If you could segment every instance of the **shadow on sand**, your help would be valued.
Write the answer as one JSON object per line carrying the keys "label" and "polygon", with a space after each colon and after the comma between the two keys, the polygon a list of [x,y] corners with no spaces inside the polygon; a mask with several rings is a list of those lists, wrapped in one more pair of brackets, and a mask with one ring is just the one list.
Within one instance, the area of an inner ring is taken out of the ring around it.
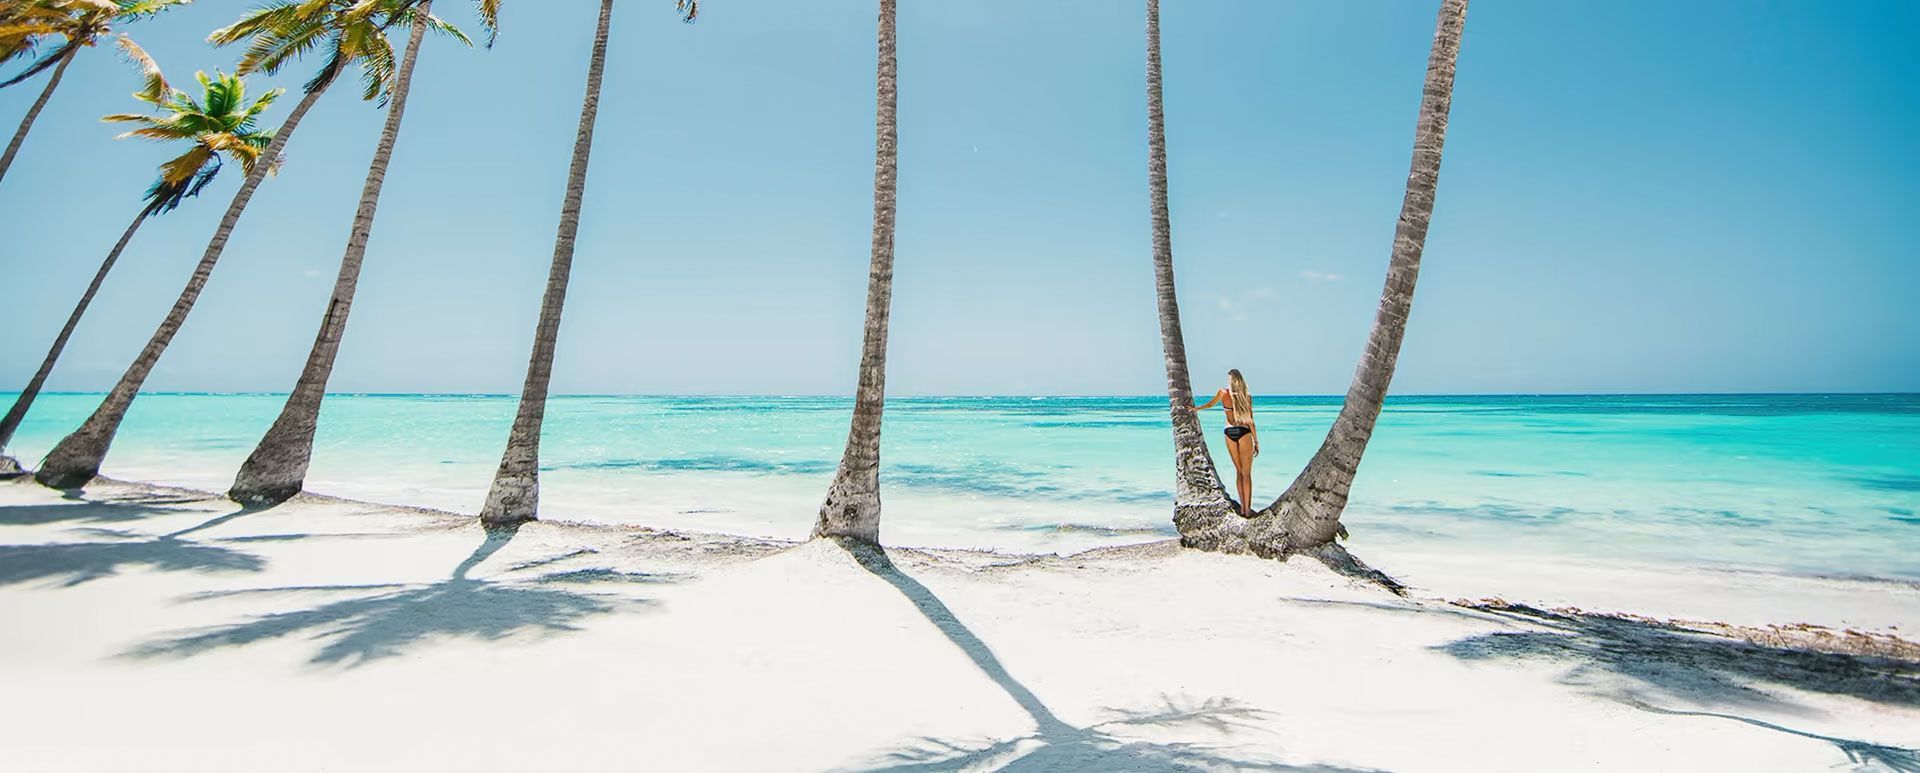
{"label": "shadow on sand", "polygon": [[986,643],[968,629],[936,595],[912,577],[900,571],[880,549],[857,542],[841,542],[863,568],[899,591],[917,610],[1032,718],[1036,732],[1020,737],[974,743],[938,738],[920,738],[915,745],[885,753],[861,771],[953,771],[987,769],[1018,771],[1119,770],[1147,773],[1223,769],[1258,771],[1321,771],[1327,773],[1352,773],[1353,769],[1319,765],[1294,765],[1235,756],[1229,749],[1193,743],[1151,743],[1119,739],[1110,733],[1125,728],[1204,726],[1222,734],[1250,727],[1250,721],[1267,714],[1229,698],[1214,698],[1195,705],[1163,696],[1163,705],[1144,709],[1108,709],[1113,719],[1080,728],[1059,719],[1040,699],[1006,670]]}
{"label": "shadow on sand", "polygon": [[179,509],[167,506],[203,501],[208,498],[166,495],[146,495],[98,500],[84,499],[82,493],[76,490],[63,493],[63,497],[71,503],[43,505],[16,505],[0,507],[0,526],[35,526],[59,523],[105,523],[134,521],[157,515],[177,514]]}
{"label": "shadow on sand", "polygon": [[1436,648],[1465,661],[1546,660],[1573,664],[1563,682],[1636,709],[1662,715],[1717,718],[1833,744],[1855,764],[1877,763],[1900,773],[1920,773],[1920,750],[1820,735],[1737,714],[1664,708],[1649,702],[1649,698],[1711,706],[1805,714],[1809,709],[1769,687],[1843,696],[1902,707],[1920,706],[1920,663],[1890,658],[1769,647],[1690,631],[1676,625],[1649,620],[1542,610],[1520,604],[1475,608],[1494,618],[1516,623],[1533,630],[1491,632],[1454,641]]}
{"label": "shadow on sand", "polygon": [[676,581],[674,576],[587,569],[551,573],[526,580],[499,582],[469,577],[469,572],[514,539],[517,529],[489,531],[483,542],[444,580],[428,584],[301,586],[200,594],[192,599],[263,595],[305,596],[317,593],[348,593],[361,595],[314,606],[264,614],[237,623],[187,632],[142,644],[123,656],[137,658],[191,657],[220,649],[287,637],[326,641],[310,658],[310,664],[356,666],[405,652],[435,639],[462,638],[493,642],[524,636],[552,635],[578,630],[576,623],[591,617],[651,605],[651,601],[613,593],[577,591],[564,587],[606,583],[644,584]]}
{"label": "shadow on sand", "polygon": [[[91,533],[117,540],[23,545],[0,545],[0,586],[54,579],[64,588],[115,575],[127,568],[142,568],[160,571],[189,571],[209,573],[262,571],[266,561],[250,553],[181,538],[187,535],[224,524],[253,511],[242,509],[185,529],[157,536],[103,529],[89,529]],[[141,512],[150,505],[110,505]],[[91,506],[97,508],[111,506],[102,503]],[[52,509],[70,506],[48,506]],[[8,511],[22,508],[3,508]]]}

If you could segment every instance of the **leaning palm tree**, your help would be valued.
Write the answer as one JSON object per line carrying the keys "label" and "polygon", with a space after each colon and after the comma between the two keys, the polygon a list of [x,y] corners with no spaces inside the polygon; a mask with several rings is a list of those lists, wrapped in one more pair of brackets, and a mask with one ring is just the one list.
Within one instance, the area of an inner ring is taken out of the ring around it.
{"label": "leaning palm tree", "polygon": [[[278,159],[303,118],[339,76],[357,65],[365,83],[363,98],[376,100],[393,78],[395,56],[384,32],[394,23],[413,23],[413,3],[402,0],[279,0],[251,11],[234,25],[215,32],[210,39],[219,44],[250,40],[238,70],[242,74],[258,71],[273,74],[308,51],[321,48],[327,55],[321,70],[305,84],[304,93],[263,153],[267,158]],[[238,189],[195,269],[167,316],[104,400],[80,427],[61,440],[42,462],[35,479],[53,488],[75,488],[95,477],[122,420],[144,382],[188,316],[220,258],[235,226],[270,166],[257,164]]]}
{"label": "leaning palm tree", "polygon": [[[399,132],[420,47],[429,25],[466,42],[464,35],[430,16],[431,0],[419,0],[412,8],[412,21],[407,48],[390,85],[386,119],[362,191],[336,281],[307,360],[279,416],[239,470],[227,496],[236,502],[251,506],[271,506],[284,501],[301,491],[309,464],[322,400],[350,313],[386,173]],[[499,0],[480,0],[477,5],[482,26],[494,31]]]}
{"label": "leaning palm tree", "polygon": [[812,531],[812,537],[842,538],[878,545],[881,508],[879,488],[879,456],[884,393],[886,347],[890,309],[898,168],[896,27],[895,0],[879,0],[874,212],[868,288],[862,346],[853,414],[845,449]]}
{"label": "leaning palm tree", "polygon": [[12,59],[30,56],[41,43],[56,36],[65,39],[61,45],[36,59],[17,75],[0,81],[0,89],[15,85],[51,68],[53,73],[39,96],[31,106],[0,158],[0,179],[4,178],[38,116],[52,97],[70,63],[82,48],[96,45],[111,34],[121,24],[152,16],[176,6],[187,4],[192,0],[15,0],[0,10],[0,65]]}
{"label": "leaning palm tree", "polygon": [[1190,408],[1194,403],[1179,314],[1173,266],[1162,89],[1159,0],[1147,0],[1147,100],[1148,112],[1150,208],[1155,286],[1174,438],[1176,479],[1175,502],[1176,521],[1237,513],[1215,469],[1196,413]]}
{"label": "leaning palm tree", "polygon": [[63,21],[71,14],[54,0],[20,0],[16,2],[0,6],[0,65],[5,65],[19,58],[32,57],[41,46],[58,35]]}
{"label": "leaning palm tree", "polygon": [[[559,327],[569,279],[594,134],[609,37],[613,0],[601,0],[581,111],[548,281],[544,292],[533,346],[522,394],[503,454],[480,517],[488,528],[511,527],[537,518],[539,446]],[[698,0],[678,0],[676,7],[684,21],[693,22],[698,16]]]}
{"label": "leaning palm tree", "polygon": [[1289,488],[1269,506],[1248,519],[1218,508],[1196,508],[1176,512],[1176,522],[1183,544],[1202,549],[1280,557],[1294,553],[1312,553],[1335,567],[1383,577],[1359,564],[1333,541],[1345,533],[1340,521],[1352,483],[1382,407],[1401,346],[1433,208],[1468,0],[1442,0],[1427,69],[1403,204],[1396,227],[1387,275],[1375,320],[1341,410],[1321,446]]}
{"label": "leaning palm tree", "polygon": [[[119,136],[162,141],[189,141],[192,147],[159,167],[159,177],[144,195],[144,204],[102,262],[40,366],[0,422],[0,452],[4,450],[44,384],[69,339],[108,274],[146,219],[169,212],[206,188],[223,168],[225,158],[239,162],[243,170],[250,173],[261,161],[274,131],[258,127],[258,118],[283,92],[276,88],[247,103],[244,81],[239,76],[195,74],[205,97],[198,100],[185,92],[170,88],[151,59],[130,40],[122,39],[120,44],[130,57],[142,63],[147,75],[147,87],[134,96],[156,107],[160,114],[118,114],[106,116],[103,121],[137,123],[140,127]],[[0,475],[19,473],[18,463],[0,454]]]}

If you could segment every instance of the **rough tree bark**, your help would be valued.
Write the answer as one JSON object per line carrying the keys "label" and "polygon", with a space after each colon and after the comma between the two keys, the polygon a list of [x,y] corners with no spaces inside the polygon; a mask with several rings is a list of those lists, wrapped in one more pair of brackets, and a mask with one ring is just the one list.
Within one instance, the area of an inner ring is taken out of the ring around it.
{"label": "rough tree bark", "polygon": [[613,0],[601,0],[586,86],[549,277],[543,297],[531,358],[518,409],[503,455],[480,518],[489,529],[508,528],[536,518],[538,509],[539,444],[561,316],[568,287],[592,145],[606,59]]}
{"label": "rough tree bark", "polygon": [[293,109],[235,195],[186,286],[155,333],[104,400],[80,427],[65,437],[44,459],[35,480],[50,487],[65,489],[81,487],[96,476],[120,424],[143,383],[187,317],[222,254],[232,232],[255,190],[275,166],[273,159],[278,159],[303,118],[338,75],[337,70],[320,79]]}
{"label": "rough tree bark", "polygon": [[[142,208],[103,261],[50,348],[39,368],[18,396],[10,409],[0,421],[0,452],[5,449],[44,385],[69,339],[112,268],[137,231],[152,211],[152,206]],[[0,476],[16,476],[22,473],[17,461],[0,453]]]}
{"label": "rough tree bark", "polygon": [[239,504],[256,507],[276,505],[301,492],[309,466],[320,409],[351,309],[384,182],[405,111],[412,76],[430,12],[431,0],[418,5],[406,49],[391,89],[387,115],[364,185],[331,297],[305,365],[280,414],[237,473],[227,497]]}
{"label": "rough tree bark", "polygon": [[1221,516],[1191,517],[1177,522],[1183,544],[1196,548],[1273,557],[1305,552],[1359,571],[1369,571],[1333,542],[1344,531],[1338,520],[1386,395],[1404,334],[1435,197],[1455,73],[1468,0],[1443,0],[1438,16],[1415,134],[1411,166],[1377,315],[1342,408],[1321,447],[1283,495],[1252,518]]}
{"label": "rough tree bark", "polygon": [[0,180],[3,180],[38,116],[50,99],[70,63],[79,50],[79,46],[72,46],[62,57],[52,74],[49,81],[39,96],[29,109],[2,155],[0,155]]}
{"label": "rough tree bark", "polygon": [[1237,516],[1237,507],[1226,492],[1210,456],[1194,404],[1176,294],[1171,239],[1162,86],[1159,0],[1147,0],[1147,103],[1148,111],[1150,206],[1155,287],[1174,440],[1176,480],[1175,522]]}
{"label": "rough tree bark", "polygon": [[879,451],[884,400],[885,363],[891,292],[898,164],[895,0],[879,0],[874,213],[869,278],[862,351],[854,409],[846,446],[811,535],[815,537],[847,538],[878,545],[881,508],[879,488]]}

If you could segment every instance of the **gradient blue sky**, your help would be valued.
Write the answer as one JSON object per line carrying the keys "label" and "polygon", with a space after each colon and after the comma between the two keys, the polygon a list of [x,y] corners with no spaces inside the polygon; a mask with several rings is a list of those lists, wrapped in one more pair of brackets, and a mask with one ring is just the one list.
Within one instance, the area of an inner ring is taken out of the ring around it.
{"label": "gradient blue sky", "polygon": [[[1626,2],[1586,4],[1477,0],[1469,16],[1438,203],[1396,392],[1920,390],[1915,214],[1920,188],[1920,4],[1908,2]],[[554,386],[557,392],[847,394],[854,383],[870,221],[874,4],[867,1],[707,0],[700,24],[676,24],[670,0],[625,0],[617,7],[608,81]],[[1107,0],[1008,3],[901,1],[901,184],[890,393],[1147,394],[1163,389],[1148,253],[1141,2]],[[1402,189],[1435,2],[1167,0],[1164,23],[1175,248],[1189,353],[1203,386],[1236,365],[1262,394],[1341,392],[1372,316]],[[336,391],[517,392],[548,262],[596,3],[510,0],[493,51],[428,40],[333,386]],[[198,308],[147,386],[156,390],[285,391],[298,371],[326,298],[382,115],[343,89],[326,97],[291,142],[288,166],[257,195]],[[114,136],[98,115],[130,109],[137,77],[112,52],[81,55],[0,190],[0,276],[5,276],[0,390],[23,384],[167,151]],[[76,336],[49,387],[83,391],[110,386],[172,302],[239,179],[230,174],[196,202],[145,227]],[[247,4],[209,0],[130,28],[178,82],[236,56],[200,41]],[[0,115],[10,129],[41,83],[0,91]],[[469,3],[441,0],[438,12],[471,28]],[[317,61],[277,80],[295,88]]]}

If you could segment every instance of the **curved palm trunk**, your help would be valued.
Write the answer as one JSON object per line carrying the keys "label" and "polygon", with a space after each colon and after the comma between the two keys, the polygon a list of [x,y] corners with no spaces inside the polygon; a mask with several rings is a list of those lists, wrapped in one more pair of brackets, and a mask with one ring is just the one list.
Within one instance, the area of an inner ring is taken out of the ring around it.
{"label": "curved palm trunk", "polygon": [[79,50],[77,46],[71,48],[62,57],[43,90],[23,119],[4,152],[0,157],[0,180],[3,180],[20,149],[32,126],[59,84],[68,66]]}
{"label": "curved palm trunk", "polygon": [[878,53],[874,206],[870,269],[862,351],[855,402],[846,448],[811,535],[817,537],[849,538],[877,545],[881,506],[879,491],[879,450],[884,402],[885,361],[891,293],[897,176],[897,82],[895,0],[879,0]]}
{"label": "curved palm trunk", "polygon": [[489,528],[509,527],[537,518],[539,445],[560,322],[569,280],[590,158],[605,65],[613,0],[602,0],[590,61],[589,71],[549,277],[543,298],[527,375],[513,425],[486,502],[481,513],[481,521]]}
{"label": "curved palm trunk", "polygon": [[252,196],[307,113],[338,74],[332,72],[318,82],[293,109],[264,152],[262,163],[257,164],[240,186],[190,278],[169,313],[125,373],[96,410],[79,428],[65,437],[44,459],[35,479],[44,485],[61,489],[80,487],[95,477],[120,424],[143,383],[187,317],[222,254],[232,232]]}
{"label": "curved palm trunk", "polygon": [[279,416],[239,470],[227,497],[247,506],[270,506],[284,501],[301,491],[309,465],[322,400],[350,313],[386,173],[400,129],[412,77],[431,5],[431,0],[420,4],[410,32],[408,44],[390,93],[391,99],[380,139],[370,165],[331,298],[302,371]]}
{"label": "curved palm trunk", "polygon": [[[151,212],[151,206],[143,207],[104,259],[38,369],[0,422],[0,452],[4,450],[36,398],[68,341],[112,268],[137,231]],[[0,454],[0,474],[19,474],[17,462]]]}
{"label": "curved palm trunk", "polygon": [[1162,87],[1159,0],[1147,0],[1147,94],[1149,133],[1149,173],[1155,285],[1175,449],[1176,484],[1175,523],[1235,515],[1237,508],[1228,496],[1211,459],[1198,418],[1192,408],[1194,404],[1178,308],[1172,257]]}
{"label": "curved palm trunk", "polygon": [[1386,395],[1404,333],[1435,198],[1455,71],[1468,0],[1442,0],[1426,75],[1409,176],[1378,312],[1342,408],[1320,449],[1284,494],[1251,519],[1219,518],[1180,524],[1183,544],[1209,549],[1272,556],[1316,550],[1353,562],[1332,542],[1343,530],[1338,520]]}

